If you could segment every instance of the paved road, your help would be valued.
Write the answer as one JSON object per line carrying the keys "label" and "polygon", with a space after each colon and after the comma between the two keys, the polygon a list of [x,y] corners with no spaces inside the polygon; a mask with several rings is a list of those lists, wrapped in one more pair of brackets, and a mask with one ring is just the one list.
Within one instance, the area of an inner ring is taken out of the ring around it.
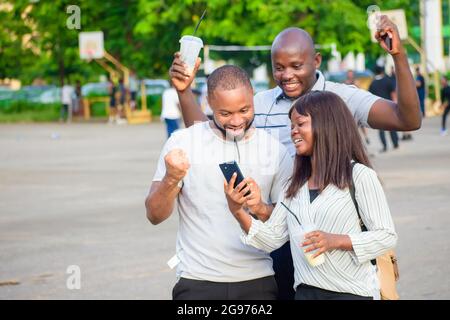
{"label": "paved road", "polygon": [[[170,299],[175,273],[167,267],[166,262],[174,253],[177,219],[175,215],[159,226],[152,226],[145,218],[144,202],[165,136],[163,124],[155,123],[151,125],[129,126],[110,126],[102,124],[84,124],[0,125],[0,299]],[[370,149],[375,155],[373,161],[384,185],[399,236],[398,251],[401,275],[399,287],[401,296],[407,299],[450,299],[450,170],[450,137],[440,137],[437,133],[439,118],[424,120],[423,128],[415,134],[412,142],[403,143],[399,150],[380,155],[376,152],[380,147],[375,131],[370,131],[371,141]],[[79,266],[81,271],[81,290],[68,290],[66,269],[72,265]]]}

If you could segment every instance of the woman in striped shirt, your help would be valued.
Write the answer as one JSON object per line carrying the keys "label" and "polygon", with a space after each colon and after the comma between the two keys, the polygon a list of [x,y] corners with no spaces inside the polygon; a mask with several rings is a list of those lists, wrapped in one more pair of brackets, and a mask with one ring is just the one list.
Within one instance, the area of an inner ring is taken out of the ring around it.
{"label": "woman in striped shirt", "polygon": [[[376,174],[372,169],[359,135],[357,127],[350,112],[343,101],[335,93],[314,91],[297,100],[290,112],[290,117],[292,125],[291,136],[296,149],[296,154],[294,171],[270,217],[265,223],[255,219],[243,210],[231,210],[246,233],[241,237],[244,242],[257,248],[270,252],[278,248],[290,239],[292,255],[294,262],[296,299],[370,299],[377,298],[378,284],[375,268],[370,261],[396,245],[397,237],[385,195]],[[353,179],[356,192],[356,198],[362,220],[369,231],[362,232],[357,212],[349,191]],[[311,266],[306,259],[305,252],[312,253],[314,258],[321,255],[325,262],[316,266]],[[316,229],[301,236],[302,226],[313,224]],[[352,161],[357,163],[353,168]]]}

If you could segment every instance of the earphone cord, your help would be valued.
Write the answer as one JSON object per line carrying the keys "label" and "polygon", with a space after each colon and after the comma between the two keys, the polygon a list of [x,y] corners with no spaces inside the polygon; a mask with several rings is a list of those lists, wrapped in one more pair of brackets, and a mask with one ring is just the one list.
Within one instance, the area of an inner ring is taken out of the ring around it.
{"label": "earphone cord", "polygon": [[270,114],[272,110],[275,103],[276,103],[276,98],[272,103],[270,108],[269,109],[268,113],[266,115],[264,126],[264,130],[266,129],[267,121],[268,121],[268,117]]}
{"label": "earphone cord", "polygon": [[234,140],[238,155],[238,163],[240,163],[240,154],[239,147],[235,136],[234,139]]}

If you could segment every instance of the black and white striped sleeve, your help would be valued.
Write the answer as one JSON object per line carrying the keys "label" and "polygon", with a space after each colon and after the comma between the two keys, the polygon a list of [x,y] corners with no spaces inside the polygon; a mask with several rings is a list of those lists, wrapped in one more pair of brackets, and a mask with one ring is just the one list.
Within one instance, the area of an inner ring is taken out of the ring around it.
{"label": "black and white striped sleeve", "polygon": [[275,207],[269,219],[264,223],[259,220],[252,218],[252,223],[250,228],[248,234],[243,233],[241,236],[241,240],[246,244],[270,253],[280,247],[289,240],[289,236],[286,218],[286,212],[279,202]]}

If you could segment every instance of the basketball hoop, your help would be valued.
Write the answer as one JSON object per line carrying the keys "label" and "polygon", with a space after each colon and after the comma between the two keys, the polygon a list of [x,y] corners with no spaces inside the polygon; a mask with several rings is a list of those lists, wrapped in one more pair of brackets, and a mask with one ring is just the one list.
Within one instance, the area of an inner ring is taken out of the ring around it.
{"label": "basketball hoop", "polygon": [[103,32],[99,31],[100,32],[79,32],[79,50],[80,58],[88,61],[89,62],[95,59],[100,59],[104,57],[104,49]]}
{"label": "basketball hoop", "polygon": [[94,58],[93,59],[94,55],[94,50],[92,49],[87,49],[85,53],[86,58],[85,58],[89,64]]}

